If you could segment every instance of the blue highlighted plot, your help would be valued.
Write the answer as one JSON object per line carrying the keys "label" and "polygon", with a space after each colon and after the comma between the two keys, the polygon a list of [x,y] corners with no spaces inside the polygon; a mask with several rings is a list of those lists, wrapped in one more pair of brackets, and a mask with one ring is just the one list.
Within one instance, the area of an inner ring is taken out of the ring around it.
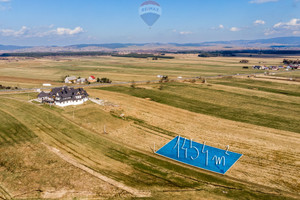
{"label": "blue highlighted plot", "polygon": [[242,155],[242,154],[231,152],[230,151],[207,146],[179,136],[177,136],[172,140],[157,151],[155,152],[160,155],[183,163],[204,169],[218,173],[225,174],[235,163]]}

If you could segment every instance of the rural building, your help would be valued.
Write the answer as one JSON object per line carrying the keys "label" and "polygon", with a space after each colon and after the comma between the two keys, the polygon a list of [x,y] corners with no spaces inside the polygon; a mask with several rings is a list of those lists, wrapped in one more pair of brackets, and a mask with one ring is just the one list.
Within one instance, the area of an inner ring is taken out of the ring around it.
{"label": "rural building", "polygon": [[42,91],[38,96],[38,99],[43,103],[47,103],[57,105],[62,107],[72,105],[77,105],[82,104],[86,101],[88,100],[88,93],[82,88],[75,88],[64,86],[65,87],[60,87],[52,88],[50,92],[48,93]]}
{"label": "rural building", "polygon": [[77,79],[75,76],[69,76],[71,77],[66,77],[65,79],[65,83],[76,83]]}
{"label": "rural building", "polygon": [[78,78],[76,82],[78,83],[76,84],[81,84],[86,83],[86,78]]}
{"label": "rural building", "polygon": [[88,79],[89,82],[96,82],[96,78],[94,76],[90,76]]}
{"label": "rural building", "polygon": [[299,69],[299,65],[289,65],[288,68],[291,69]]}

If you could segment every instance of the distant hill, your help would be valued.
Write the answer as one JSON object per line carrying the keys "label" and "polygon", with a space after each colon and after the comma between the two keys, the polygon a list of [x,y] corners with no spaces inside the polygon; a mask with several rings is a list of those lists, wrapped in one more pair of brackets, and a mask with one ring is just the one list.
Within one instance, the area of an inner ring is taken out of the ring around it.
{"label": "distant hill", "polygon": [[300,37],[277,37],[279,38],[273,38],[267,39],[253,40],[248,42],[250,43],[254,43],[269,44],[274,43],[283,44],[296,45],[300,45]]}
{"label": "distant hill", "polygon": [[79,48],[94,47],[98,47],[107,48],[111,49],[124,48],[132,46],[143,46],[147,44],[144,43],[140,44],[128,43],[110,43],[108,44],[82,44],[66,46],[66,47],[71,48]]}
{"label": "distant hill", "polygon": [[195,43],[118,43],[96,44],[80,44],[64,46],[44,46],[36,47],[24,46],[4,45],[0,45],[0,51],[5,52],[61,52],[84,51],[136,51],[159,51],[164,50],[169,51],[192,50],[202,50],[206,51],[213,50],[235,49],[260,48],[267,49],[280,48],[287,49],[296,48],[300,49],[300,37],[294,37],[281,37],[265,39],[247,40],[218,41]]}
{"label": "distant hill", "polygon": [[22,46],[8,45],[0,45],[0,50],[10,50],[8,51],[12,50],[16,50],[28,48],[31,48],[27,46]]}
{"label": "distant hill", "polygon": [[299,46],[300,44],[300,37],[293,36],[291,37],[281,37],[265,39],[247,40],[241,40],[223,41],[205,42],[200,44],[214,45],[212,44],[214,44],[239,45],[239,46],[255,44],[265,45],[269,45],[278,44],[285,45],[290,46],[288,45],[295,46]]}

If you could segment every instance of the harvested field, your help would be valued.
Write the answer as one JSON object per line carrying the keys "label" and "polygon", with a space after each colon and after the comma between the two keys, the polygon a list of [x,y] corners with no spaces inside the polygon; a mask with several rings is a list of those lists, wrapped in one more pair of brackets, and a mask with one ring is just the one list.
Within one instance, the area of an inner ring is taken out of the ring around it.
{"label": "harvested field", "polygon": [[[149,136],[143,135],[143,138],[147,137],[151,141],[147,144],[140,144],[142,149],[153,145],[153,142],[159,147],[164,144],[175,135],[180,135],[200,141],[206,141],[219,148],[224,148],[227,144],[231,145],[235,152],[243,153],[244,155],[237,165],[230,170],[229,175],[234,177],[282,189],[297,192],[299,185],[299,172],[300,166],[296,158],[300,154],[298,146],[300,137],[298,129],[294,129],[296,132],[284,131],[290,129],[291,124],[281,123],[282,130],[260,126],[248,124],[254,122],[244,123],[235,122],[233,121],[209,116],[167,106],[163,106],[159,103],[153,102],[155,99],[152,95],[146,96],[154,100],[149,102],[149,100],[129,96],[125,94],[117,94],[107,91],[98,92],[92,89],[90,93],[110,100],[115,99],[114,102],[120,104],[124,109],[124,113],[140,120],[136,125],[148,132]],[[161,136],[167,139],[162,139],[158,138],[154,141],[149,138],[157,137],[157,135],[153,135],[154,130],[148,124],[165,131],[161,131]],[[299,115],[298,105],[293,109],[295,113],[289,111],[286,117],[290,116],[292,123]],[[268,111],[270,107],[260,107],[258,110],[251,107],[248,109],[257,110],[263,113]],[[261,95],[266,96],[264,92],[260,93],[255,91],[249,95],[249,91],[244,91],[250,96],[257,96]],[[281,119],[280,115],[288,108],[281,108],[282,110],[278,113],[278,117],[274,116],[274,120]],[[215,89],[225,91],[223,86],[220,88],[217,84]],[[201,98],[205,99],[208,94],[202,92]],[[125,133],[126,143],[132,142]],[[232,92],[243,91],[227,88]],[[299,102],[298,96],[293,103]],[[283,99],[289,97],[280,94]],[[139,145],[139,138],[134,145]],[[170,104],[175,98],[170,98]],[[243,119],[247,116],[244,112]],[[271,114],[276,115],[275,110]],[[107,89],[114,91],[111,87]],[[274,94],[270,93],[272,99]],[[285,157],[289,154],[289,158]],[[181,87],[180,92],[183,92]],[[277,176],[280,172],[280,177]],[[227,97],[223,95],[223,98]],[[238,167],[241,171],[239,172]]]}

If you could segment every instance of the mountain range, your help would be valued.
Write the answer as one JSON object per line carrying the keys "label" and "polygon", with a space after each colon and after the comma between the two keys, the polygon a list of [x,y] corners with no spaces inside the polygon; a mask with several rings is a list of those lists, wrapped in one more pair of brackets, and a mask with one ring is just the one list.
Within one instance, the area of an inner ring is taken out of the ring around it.
{"label": "mountain range", "polygon": [[161,50],[169,51],[192,50],[215,50],[234,49],[232,50],[241,49],[272,49],[276,48],[283,49],[300,49],[300,37],[292,36],[294,37],[281,37],[265,39],[247,40],[218,41],[195,43],[117,43],[95,44],[80,44],[64,46],[27,46],[5,45],[0,45],[0,52],[51,52],[74,51],[107,51],[109,52],[114,51],[119,52],[123,51],[127,52],[150,51],[163,51]]}

